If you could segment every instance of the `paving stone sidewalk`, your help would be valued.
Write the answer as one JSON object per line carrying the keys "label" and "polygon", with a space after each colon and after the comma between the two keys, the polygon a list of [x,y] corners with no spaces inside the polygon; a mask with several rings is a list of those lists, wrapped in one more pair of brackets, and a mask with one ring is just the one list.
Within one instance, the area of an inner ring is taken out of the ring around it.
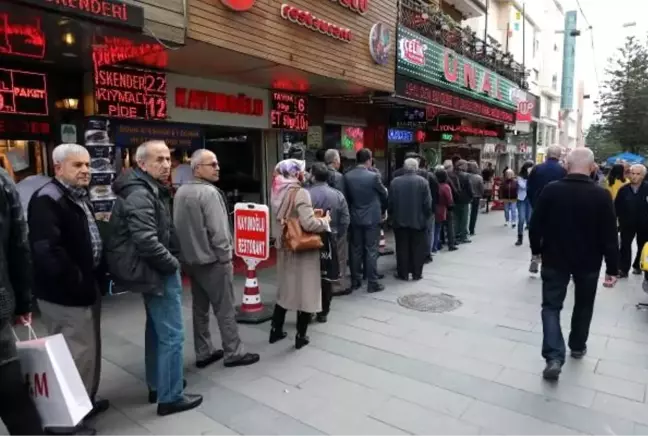
{"label": "paving stone sidewalk", "polygon": [[[205,394],[205,403],[197,410],[162,418],[155,415],[155,407],[147,404],[144,377],[144,311],[139,296],[125,295],[106,298],[103,313],[104,364],[100,394],[114,406],[94,423],[101,434],[523,434],[648,434],[648,312],[637,311],[635,303],[648,300],[641,290],[641,277],[629,277],[611,290],[599,287],[587,358],[580,361],[569,359],[558,384],[548,384],[541,379],[540,279],[528,274],[529,246],[515,247],[516,231],[504,227],[501,211],[479,217],[477,237],[458,251],[438,253],[433,263],[425,267],[423,281],[403,283],[392,279],[393,258],[382,258],[379,267],[386,275],[387,291],[370,295],[360,291],[351,296],[334,299],[329,323],[311,326],[311,345],[297,352],[293,349],[294,315],[288,328],[289,339],[270,346],[267,342],[269,324],[239,327],[248,350],[261,353],[261,362],[253,367],[226,369],[220,363],[199,371],[194,367],[189,292],[185,300],[187,391]],[[396,304],[399,296],[420,292],[450,294],[464,303],[456,311],[440,314],[412,311]],[[259,279],[265,301],[273,300],[275,271],[263,271]],[[563,320],[567,333],[573,299],[569,295]],[[236,279],[239,299],[243,289],[242,279]],[[219,333],[212,322],[216,341]]]}

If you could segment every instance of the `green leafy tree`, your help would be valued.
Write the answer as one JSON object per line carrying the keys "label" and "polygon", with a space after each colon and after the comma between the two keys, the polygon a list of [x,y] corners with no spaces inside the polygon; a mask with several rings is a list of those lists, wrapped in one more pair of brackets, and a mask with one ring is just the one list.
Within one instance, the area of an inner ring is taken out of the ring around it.
{"label": "green leafy tree", "polygon": [[593,152],[597,161],[603,161],[610,157],[619,153],[623,150],[619,142],[611,138],[603,125],[599,123],[595,123],[590,126],[585,137],[585,143]]}
{"label": "green leafy tree", "polygon": [[600,110],[602,127],[609,137],[618,142],[623,150],[645,155],[648,150],[648,51],[647,47],[634,37],[630,36],[626,38],[625,44],[619,48],[615,56],[610,59],[606,72],[607,76],[603,86],[599,108]]}

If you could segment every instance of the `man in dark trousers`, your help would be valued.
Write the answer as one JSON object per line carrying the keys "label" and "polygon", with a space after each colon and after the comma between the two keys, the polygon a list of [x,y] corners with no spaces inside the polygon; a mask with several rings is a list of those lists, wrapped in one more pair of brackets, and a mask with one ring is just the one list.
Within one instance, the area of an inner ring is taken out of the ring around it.
{"label": "man in dark trousers", "polygon": [[611,287],[615,284],[618,271],[618,243],[616,229],[616,218],[611,197],[605,189],[595,184],[589,176],[594,164],[594,155],[589,148],[577,148],[570,153],[567,159],[568,174],[564,179],[547,185],[537,199],[531,220],[529,235],[532,255],[542,257],[542,310],[543,336],[542,355],[547,363],[542,376],[548,380],[557,380],[565,360],[566,350],[560,323],[560,315],[571,277],[575,285],[574,294],[575,300],[571,321],[571,330],[568,343],[573,358],[581,358],[586,354],[589,331],[602,261],[605,257],[606,269],[604,286]]}
{"label": "man in dark trousers", "polygon": [[428,223],[432,213],[432,202],[429,185],[426,179],[417,174],[418,162],[415,158],[407,158],[404,163],[405,174],[392,180],[390,187],[390,193],[388,201],[388,212],[395,232],[397,269],[396,278],[407,281],[410,273],[414,280],[420,280],[422,276],[422,271],[426,256],[429,252],[430,247],[427,243],[427,235]]}
{"label": "man in dark trousers", "polygon": [[467,173],[468,167],[468,162],[460,158],[454,165],[454,174],[456,182],[458,186],[458,192],[455,198],[455,207],[453,213],[455,221],[455,229],[456,241],[459,243],[468,243],[472,241],[468,238],[468,230],[470,211],[470,207],[474,196],[469,174]]}
{"label": "man in dark trousers", "polygon": [[646,173],[646,167],[639,164],[630,166],[630,183],[620,188],[614,202],[620,230],[620,254],[619,277],[623,278],[627,277],[631,266],[632,243],[636,235],[637,253],[632,264],[633,274],[641,274],[640,265],[640,257],[643,246],[648,240],[648,188],[648,184],[644,181]]}
{"label": "man in dark trousers", "polygon": [[367,288],[368,292],[376,292],[384,290],[384,286],[378,282],[377,261],[382,217],[387,208],[387,192],[378,173],[372,171],[372,154],[370,150],[362,148],[356,154],[356,160],[357,166],[346,173],[344,179],[347,200],[351,219],[352,247],[351,265],[352,289],[360,289],[362,281],[362,274],[361,270],[364,257],[368,285]]}
{"label": "man in dark trousers", "polygon": [[[554,181],[559,180],[566,176],[567,172],[559,162],[562,152],[561,146],[556,145],[548,146],[545,162],[534,167],[529,175],[527,183],[527,196],[529,199],[533,210],[540,194],[546,185]],[[537,257],[532,257],[529,269],[530,273],[537,273],[541,259]]]}
{"label": "man in dark trousers", "polygon": [[31,323],[31,302],[32,266],[25,217],[16,187],[6,171],[0,167],[0,417],[10,435],[38,435],[43,434],[41,419],[30,396],[28,387],[25,383],[17,353],[16,342],[12,328],[13,323],[26,325]]}

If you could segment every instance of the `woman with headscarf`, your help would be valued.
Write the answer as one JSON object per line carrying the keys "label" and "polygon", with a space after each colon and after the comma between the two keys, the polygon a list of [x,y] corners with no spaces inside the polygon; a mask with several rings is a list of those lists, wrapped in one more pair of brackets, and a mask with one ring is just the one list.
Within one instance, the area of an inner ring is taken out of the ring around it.
{"label": "woman with headscarf", "polygon": [[[297,311],[297,333],[294,346],[299,349],[308,344],[309,340],[306,334],[311,315],[322,311],[321,289],[320,250],[295,252],[284,247],[281,236],[277,240],[278,298],[274,310],[269,342],[274,343],[288,336],[283,329],[286,313],[289,309]],[[296,159],[286,159],[277,164],[272,184],[271,203],[275,217],[283,233],[281,221],[292,217],[297,218],[303,230],[310,233],[322,233],[329,230],[330,215],[320,218],[315,217],[310,195],[302,186],[305,175],[305,161]]]}
{"label": "woman with headscarf", "polygon": [[615,200],[619,190],[630,181],[626,178],[624,165],[620,164],[615,164],[611,169],[606,179],[605,186],[611,194],[613,201]]}

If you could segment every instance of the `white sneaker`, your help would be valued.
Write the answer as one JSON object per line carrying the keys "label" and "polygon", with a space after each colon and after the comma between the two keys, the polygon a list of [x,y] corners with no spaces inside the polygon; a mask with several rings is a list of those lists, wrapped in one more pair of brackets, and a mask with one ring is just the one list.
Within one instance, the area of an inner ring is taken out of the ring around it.
{"label": "white sneaker", "polygon": [[504,227],[508,227],[509,226],[509,222],[507,220],[504,225],[506,226]]}

